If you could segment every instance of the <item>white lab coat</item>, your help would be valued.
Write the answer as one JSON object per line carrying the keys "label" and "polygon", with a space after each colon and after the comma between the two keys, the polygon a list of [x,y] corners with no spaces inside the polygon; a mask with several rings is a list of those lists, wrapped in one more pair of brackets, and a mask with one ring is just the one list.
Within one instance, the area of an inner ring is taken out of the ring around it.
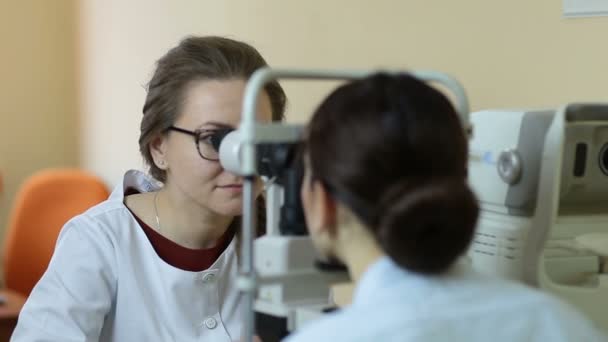
{"label": "white lab coat", "polygon": [[49,267],[30,295],[19,317],[12,341],[130,341],[216,341],[226,342],[240,340],[242,315],[236,282],[237,266],[234,239],[213,265],[207,271],[191,272],[175,268],[159,258],[142,229],[124,204],[124,189],[134,187],[143,192],[156,190],[159,185],[139,171],[128,171],[123,182],[115,189],[108,200],[69,221],[61,232]]}
{"label": "white lab coat", "polygon": [[554,298],[525,286],[479,275],[463,267],[455,267],[448,275],[425,277],[405,271],[386,257],[371,266],[365,273],[355,291],[352,305],[302,327],[299,331],[287,338],[288,342],[356,341],[367,342],[417,341],[432,342],[440,341],[495,342],[533,341],[544,342],[580,341],[591,342],[607,340],[587,320],[569,306]]}

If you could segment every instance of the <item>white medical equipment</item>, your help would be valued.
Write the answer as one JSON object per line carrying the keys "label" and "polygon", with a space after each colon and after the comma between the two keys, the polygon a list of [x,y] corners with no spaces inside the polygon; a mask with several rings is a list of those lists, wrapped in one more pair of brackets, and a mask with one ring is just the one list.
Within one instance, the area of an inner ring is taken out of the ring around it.
{"label": "white medical equipment", "polygon": [[608,254],[608,104],[570,104],[558,110],[489,110],[472,113],[470,119],[476,133],[470,142],[469,181],[480,201],[481,211],[476,235],[468,253],[473,267],[481,271],[521,281],[553,293],[576,306],[604,330],[608,330],[608,276],[604,261]]}
{"label": "white medical equipment", "polygon": [[[290,193],[284,192],[283,186],[275,182],[268,186],[267,194],[268,210],[266,235],[254,240],[256,209],[253,189],[254,179],[262,163],[267,165],[270,159],[277,159],[272,167],[280,171],[289,159],[290,146],[300,141],[301,127],[279,123],[263,124],[255,121],[258,95],[266,83],[276,79],[352,80],[371,75],[370,71],[350,71],[276,70],[265,68],[254,73],[247,84],[243,106],[242,119],[237,130],[227,135],[220,145],[220,163],[227,170],[245,177],[243,190],[244,202],[241,253],[242,260],[238,285],[244,296],[245,305],[244,330],[245,341],[252,341],[256,319],[254,312],[270,320],[272,327],[281,333],[287,333],[309,318],[317,315],[331,305],[329,295],[329,283],[348,278],[345,272],[321,272],[315,265],[317,255],[304,229],[300,227],[289,233],[290,227],[279,228],[280,209],[283,202],[294,196],[294,188]],[[463,88],[457,81],[447,75],[431,71],[414,71],[413,75],[423,80],[438,83],[446,87],[455,95],[458,110],[464,125],[468,129],[468,101]],[[292,174],[283,182],[293,182],[296,175]],[[299,187],[295,187],[295,196],[299,196]],[[277,334],[273,339],[283,337]]]}

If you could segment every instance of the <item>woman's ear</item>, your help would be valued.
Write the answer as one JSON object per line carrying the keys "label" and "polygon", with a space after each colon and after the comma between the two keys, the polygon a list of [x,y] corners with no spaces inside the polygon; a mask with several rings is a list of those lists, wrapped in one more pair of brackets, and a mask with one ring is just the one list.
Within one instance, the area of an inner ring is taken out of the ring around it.
{"label": "woman's ear", "polygon": [[312,196],[311,201],[315,211],[316,212],[315,217],[314,227],[310,227],[316,230],[317,234],[327,233],[331,237],[335,236],[337,229],[337,204],[322,182],[316,180],[312,182],[312,187],[311,192]]}
{"label": "woman's ear", "polygon": [[154,161],[155,165],[160,169],[164,170],[168,169],[167,152],[167,136],[160,134],[150,142],[150,152]]}

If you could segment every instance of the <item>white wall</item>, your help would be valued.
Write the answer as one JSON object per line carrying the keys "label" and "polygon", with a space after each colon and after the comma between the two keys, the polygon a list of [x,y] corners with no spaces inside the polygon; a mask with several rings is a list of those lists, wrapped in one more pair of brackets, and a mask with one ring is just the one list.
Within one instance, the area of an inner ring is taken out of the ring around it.
{"label": "white wall", "polygon": [[[608,101],[608,46],[604,43],[608,25],[608,18],[561,19],[561,1],[547,0],[525,1],[421,1],[377,0],[328,1],[234,0],[213,1],[195,0],[170,1],[118,0],[83,0],[81,9],[83,93],[82,115],[83,123],[82,154],[83,166],[102,174],[111,184],[117,183],[125,169],[142,165],[137,146],[138,128],[144,96],[143,84],[147,82],[155,60],[187,34],[221,34],[246,40],[260,49],[270,63],[276,66],[343,68],[397,67],[402,68],[430,68],[450,72],[467,87],[473,109],[493,107],[547,107],[580,100]],[[328,87],[287,83],[291,120],[304,121]]]}

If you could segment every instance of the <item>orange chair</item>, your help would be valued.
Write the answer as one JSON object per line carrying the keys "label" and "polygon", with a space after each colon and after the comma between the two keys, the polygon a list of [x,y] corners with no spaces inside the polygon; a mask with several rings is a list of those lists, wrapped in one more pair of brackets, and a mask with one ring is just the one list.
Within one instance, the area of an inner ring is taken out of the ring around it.
{"label": "orange chair", "polygon": [[14,205],[10,216],[3,249],[3,266],[6,289],[0,292],[8,302],[0,306],[0,320],[8,318],[12,316],[16,317],[27,296],[45,271],[51,258],[58,235],[62,227],[68,220],[108,198],[109,190],[99,178],[81,170],[75,169],[55,169],[38,172],[26,180],[16,195]]}

